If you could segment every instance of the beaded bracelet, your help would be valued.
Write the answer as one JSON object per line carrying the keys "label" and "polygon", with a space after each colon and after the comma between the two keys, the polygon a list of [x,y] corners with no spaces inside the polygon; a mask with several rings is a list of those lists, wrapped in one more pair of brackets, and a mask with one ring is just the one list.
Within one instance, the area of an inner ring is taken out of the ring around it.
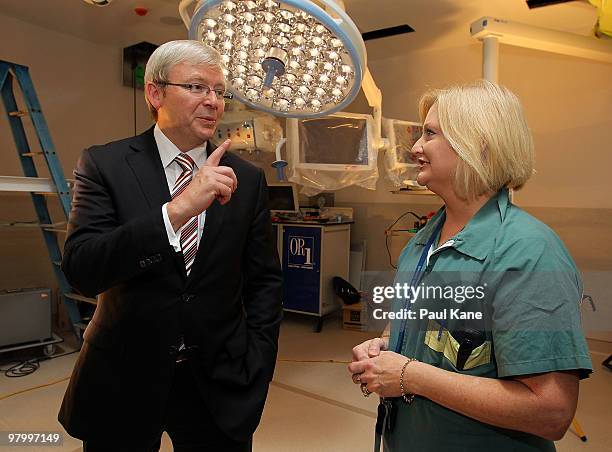
{"label": "beaded bracelet", "polygon": [[414,358],[408,358],[404,365],[403,365],[400,376],[400,389],[403,401],[407,404],[410,404],[413,400],[416,394],[410,393],[407,394],[405,390],[403,381],[405,370],[408,365],[409,364],[414,361],[418,361]]}

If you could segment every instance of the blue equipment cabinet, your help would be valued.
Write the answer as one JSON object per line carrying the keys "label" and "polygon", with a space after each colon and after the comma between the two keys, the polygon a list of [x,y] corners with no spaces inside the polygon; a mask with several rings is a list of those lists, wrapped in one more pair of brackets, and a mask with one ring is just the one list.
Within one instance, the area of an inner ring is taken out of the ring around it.
{"label": "blue equipment cabinet", "polygon": [[321,331],[323,316],[341,308],[341,302],[333,291],[332,278],[336,275],[348,280],[350,252],[350,224],[345,223],[325,225],[315,224],[292,223],[292,224],[278,224],[278,239],[284,279],[283,300],[284,310],[318,317],[316,331]]}

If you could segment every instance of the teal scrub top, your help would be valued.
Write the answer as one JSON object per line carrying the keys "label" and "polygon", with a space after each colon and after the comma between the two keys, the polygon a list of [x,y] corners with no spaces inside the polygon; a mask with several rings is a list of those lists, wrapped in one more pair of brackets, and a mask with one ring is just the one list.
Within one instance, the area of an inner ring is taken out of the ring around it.
{"label": "teal scrub top", "polygon": [[[405,323],[403,344],[400,349],[402,354],[449,371],[488,378],[498,378],[565,370],[579,370],[582,379],[592,371],[592,365],[581,325],[579,306],[582,294],[582,281],[575,264],[562,242],[550,228],[510,202],[507,189],[502,189],[485,204],[461,231],[444,244],[434,245],[417,287],[420,291],[411,303],[403,298],[394,300],[394,310],[401,315],[403,306],[412,312],[412,318]],[[477,450],[516,451],[555,451],[553,442],[531,434],[498,428],[469,418],[417,395],[409,406],[396,399],[397,415],[394,430],[384,434],[384,446],[386,451],[473,451]],[[400,255],[395,284],[409,284],[428,240],[446,215],[443,207],[408,244]],[[396,350],[402,320],[392,320],[389,350]],[[471,335],[472,346],[459,352],[467,332]]]}

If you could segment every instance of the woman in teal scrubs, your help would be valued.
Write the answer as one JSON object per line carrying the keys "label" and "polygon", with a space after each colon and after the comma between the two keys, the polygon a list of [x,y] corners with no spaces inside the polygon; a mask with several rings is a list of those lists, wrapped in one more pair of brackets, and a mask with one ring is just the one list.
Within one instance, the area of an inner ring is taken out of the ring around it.
{"label": "woman in teal scrubs", "polygon": [[444,206],[409,243],[400,256],[395,287],[412,287],[415,291],[397,291],[393,306],[396,317],[381,336],[354,347],[349,371],[365,396],[375,392],[382,398],[377,429],[387,451],[552,451],[571,423],[576,409],[579,381],[593,370],[580,322],[579,307],[583,287],[578,269],[560,239],[550,228],[511,203],[508,189],[519,190],[532,175],[534,159],[533,144],[518,97],[505,88],[486,80],[472,84],[428,92],[419,101],[423,132],[412,150],[419,169],[417,180],[444,199]]}

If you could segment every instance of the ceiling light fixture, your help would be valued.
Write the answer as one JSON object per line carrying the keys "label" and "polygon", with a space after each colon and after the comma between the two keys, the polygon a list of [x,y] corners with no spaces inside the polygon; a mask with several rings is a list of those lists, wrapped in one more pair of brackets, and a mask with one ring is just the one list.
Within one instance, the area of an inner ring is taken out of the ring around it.
{"label": "ceiling light fixture", "polygon": [[183,0],[178,8],[189,31],[189,38],[201,41],[217,49],[222,55],[228,87],[238,100],[251,107],[279,116],[297,118],[318,117],[336,112],[349,105],[359,92],[363,80],[372,80],[367,69],[365,45],[358,29],[339,3],[334,0],[267,0],[203,0],[197,4],[191,18],[186,9],[195,0]]}
{"label": "ceiling light fixture", "polygon": [[113,0],[84,0],[84,2],[89,4],[97,6],[102,7],[109,5]]}

